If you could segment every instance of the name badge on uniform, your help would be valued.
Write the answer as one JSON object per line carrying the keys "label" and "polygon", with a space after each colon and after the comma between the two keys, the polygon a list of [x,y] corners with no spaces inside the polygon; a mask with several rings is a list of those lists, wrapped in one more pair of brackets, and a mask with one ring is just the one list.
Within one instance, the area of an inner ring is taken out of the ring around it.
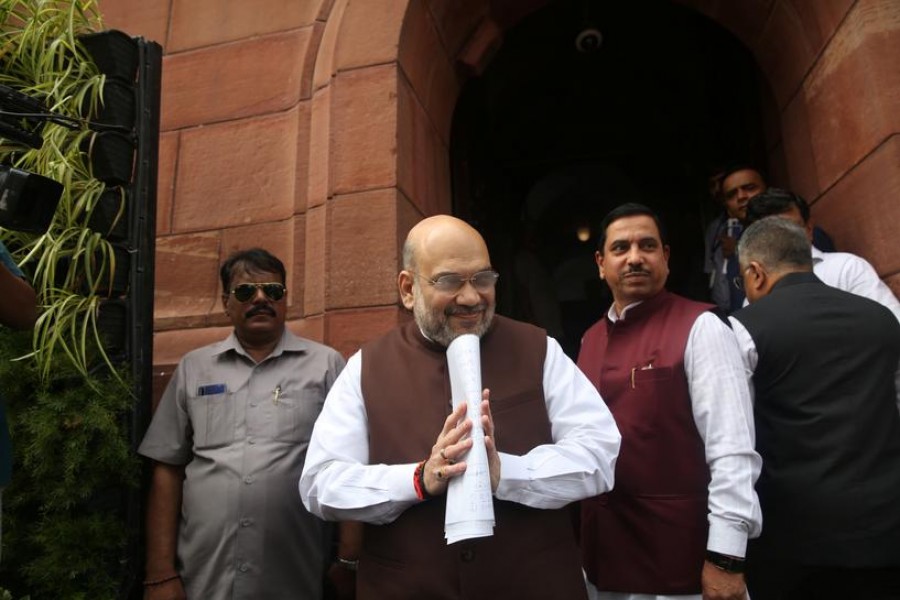
{"label": "name badge on uniform", "polygon": [[208,385],[200,386],[198,390],[198,395],[200,396],[221,394],[226,392],[226,384],[222,383],[218,384],[212,384]]}

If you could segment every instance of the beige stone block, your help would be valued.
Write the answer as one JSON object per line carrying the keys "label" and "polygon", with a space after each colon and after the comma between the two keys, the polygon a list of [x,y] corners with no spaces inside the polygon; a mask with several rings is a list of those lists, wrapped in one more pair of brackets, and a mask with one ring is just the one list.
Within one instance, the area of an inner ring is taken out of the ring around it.
{"label": "beige stone block", "polygon": [[[402,246],[408,234],[412,227],[428,215],[423,214],[415,204],[400,190],[398,190],[397,234],[398,246],[398,256],[400,256],[400,263],[397,267],[402,267]],[[449,214],[449,210],[445,211],[438,211]]]}
{"label": "beige stone block", "polygon": [[423,214],[430,215],[443,212],[449,213],[451,208],[449,152],[418,99],[406,83],[402,81],[399,86],[398,139],[397,167],[398,171],[398,187],[407,195]]}
{"label": "beige stone block", "polygon": [[332,84],[331,143],[332,194],[342,194],[395,185],[396,178],[397,110],[397,68],[395,63],[339,73]]}
{"label": "beige stone block", "polygon": [[824,47],[828,40],[832,36],[854,2],[854,0],[787,0],[799,17],[804,26],[805,36],[814,52],[818,54]]}
{"label": "beige stone block", "polygon": [[900,204],[897,200],[897,191],[900,187],[900,135],[894,135],[858,164],[830,189],[821,198],[813,207],[813,217],[832,237],[838,249],[861,255],[871,262],[881,276],[900,273],[900,253],[897,242],[897,225],[900,221]]}
{"label": "beige stone block", "polygon": [[288,321],[287,326],[290,331],[296,335],[308,339],[321,343],[325,343],[325,318],[321,315],[308,318]]}
{"label": "beige stone block", "polygon": [[156,242],[154,316],[157,327],[165,327],[167,323],[172,324],[174,318],[181,319],[178,323],[189,323],[194,326],[207,324],[207,316],[220,306],[218,275],[220,236],[219,231],[159,237]]}
{"label": "beige stone block", "polygon": [[379,337],[392,329],[399,324],[405,322],[411,318],[409,312],[397,305],[385,307],[374,307],[357,310],[330,312],[325,315],[326,327],[326,343],[348,357],[357,351],[362,345]]}
{"label": "beige stone block", "polygon": [[[764,78],[758,78],[759,90],[758,99],[759,101],[765,147],[769,149],[782,142],[782,110],[778,105],[772,89],[765,80]],[[747,103],[742,104],[743,110],[748,110]]]}
{"label": "beige stone block", "polygon": [[162,120],[161,127],[164,131],[270,113],[288,109],[300,100],[304,66],[314,28],[307,28],[220,46],[166,56],[164,60],[162,82]]}
{"label": "beige stone block", "polygon": [[335,53],[342,20],[348,0],[334,0],[328,13],[323,33],[316,54],[312,87],[313,91],[317,90],[330,83],[332,77],[336,74]]}
{"label": "beige stone block", "polygon": [[325,22],[316,22],[312,27],[309,43],[304,58],[304,63],[302,67],[302,72],[300,90],[300,97],[303,99],[310,99],[312,95],[315,69],[319,52],[326,26]]}
{"label": "beige stone block", "polygon": [[312,99],[302,102],[297,106],[296,129],[296,147],[295,151],[296,161],[294,176],[294,203],[293,210],[295,214],[301,214],[306,211],[309,188],[311,140],[311,123]]}
{"label": "beige stone block", "polygon": [[305,314],[306,256],[306,215],[295,215],[291,221],[292,233],[292,253],[283,259],[290,278],[289,291],[292,299],[289,306],[288,319],[302,318]]}
{"label": "beige stone block", "polygon": [[324,0],[221,0],[172,0],[172,21],[169,51],[175,52],[279,32],[311,25],[315,22]]}
{"label": "beige stone block", "polygon": [[332,89],[330,85],[315,91],[311,103],[311,111],[309,127],[308,168],[306,204],[308,209],[312,207],[324,205],[330,194],[330,171],[331,105]]}
{"label": "beige stone block", "polygon": [[431,69],[430,63],[435,60],[446,60],[446,54],[438,37],[438,33],[432,16],[423,0],[411,0],[404,19],[404,26],[400,37],[398,51],[398,59],[402,68],[413,87],[423,95],[428,86]]}
{"label": "beige stone block", "polygon": [[784,107],[797,93],[807,72],[815,59],[816,55],[805,35],[804,24],[788,0],[778,1],[758,40],[752,47],[755,55],[771,87],[779,107]]}
{"label": "beige stone block", "polygon": [[789,103],[784,112],[782,122],[785,156],[789,174],[789,178],[784,185],[811,202],[817,198],[821,190],[818,183],[815,158],[815,150],[812,144],[807,113],[806,100],[802,95],[798,95]]}
{"label": "beige stone block", "polygon": [[778,143],[775,147],[768,151],[767,156],[767,183],[772,186],[790,189],[788,170],[783,143]]}
{"label": "beige stone block", "polygon": [[337,71],[341,71],[366,66],[382,64],[396,60],[401,28],[409,0],[369,0],[364,2],[354,1],[348,2],[344,10],[335,50],[335,65]]}
{"label": "beige stone block", "polygon": [[306,214],[305,257],[305,269],[304,308],[307,319],[312,315],[324,313],[325,309],[325,287],[327,258],[327,245],[326,210],[325,206],[317,206],[308,210]]}
{"label": "beige stone block", "polygon": [[181,137],[181,147],[175,199],[173,228],[176,232],[211,229],[288,219],[294,212],[295,179],[297,139],[297,110],[289,112],[185,131]]}
{"label": "beige stone block", "polygon": [[399,58],[400,64],[409,82],[428,112],[445,144],[449,144],[450,129],[453,112],[459,92],[459,86],[454,69],[438,34],[432,15],[423,2],[418,0],[410,3],[401,39]]}
{"label": "beige stone block", "polygon": [[426,93],[425,105],[438,135],[445,146],[449,147],[450,143],[453,117],[456,106],[461,90],[462,82],[448,61],[436,61],[433,67],[435,72],[430,79],[430,85]]}
{"label": "beige stone block", "polygon": [[328,274],[326,296],[326,310],[389,304],[397,301],[398,296],[396,280],[400,261],[400,244],[397,219],[398,200],[396,190],[392,188],[338,196],[328,203]]}
{"label": "beige stone block", "polygon": [[109,29],[118,29],[134,37],[141,36],[148,40],[153,41],[167,49],[167,36],[170,14],[170,2],[139,0],[99,0],[98,7],[103,19],[104,26]]}
{"label": "beige stone block", "polygon": [[811,72],[804,87],[812,144],[816,151],[817,178],[822,189],[827,189],[889,136],[900,130],[900,74],[895,57],[900,56],[900,4],[891,0],[860,0],[852,8]]}
{"label": "beige stone block", "polygon": [[490,4],[479,0],[459,0],[452,2],[444,0],[423,0],[431,14],[433,22],[437,24],[442,42],[449,56],[454,57],[459,52],[466,40],[470,37],[477,27],[478,23],[489,15]]}
{"label": "beige stone block", "polygon": [[158,161],[156,211],[156,235],[171,233],[175,181],[179,144],[179,136],[177,132],[161,134],[159,138],[159,157]]}
{"label": "beige stone block", "polygon": [[502,44],[503,38],[503,31],[501,27],[494,19],[486,18],[480,22],[478,26],[457,55],[457,61],[469,75],[480,76],[487,68]]}

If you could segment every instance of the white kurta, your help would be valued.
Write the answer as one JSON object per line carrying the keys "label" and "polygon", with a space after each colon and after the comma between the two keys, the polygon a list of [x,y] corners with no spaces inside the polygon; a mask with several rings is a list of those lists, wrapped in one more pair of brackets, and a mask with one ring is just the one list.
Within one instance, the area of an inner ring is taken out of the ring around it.
{"label": "white kurta", "polygon": [[900,303],[889,288],[880,278],[871,264],[861,257],[849,253],[837,252],[825,253],[812,246],[813,271],[815,275],[827,285],[865,297],[872,299],[889,308],[900,322]]}
{"label": "white kurta", "polygon": [[[571,502],[606,492],[613,487],[615,462],[621,439],[611,413],[594,387],[552,338],[548,338],[543,374],[544,395],[554,443],[538,446],[521,457],[500,452],[501,478],[495,497],[542,509],[559,508]],[[392,522],[407,508],[418,502],[413,485],[414,463],[393,465],[370,465],[366,413],[360,385],[362,354],[356,352],[329,393],[313,433],[299,485],[302,502],[312,513],[330,520],[353,520],[379,524]],[[403,385],[402,373],[397,373],[396,385]]]}

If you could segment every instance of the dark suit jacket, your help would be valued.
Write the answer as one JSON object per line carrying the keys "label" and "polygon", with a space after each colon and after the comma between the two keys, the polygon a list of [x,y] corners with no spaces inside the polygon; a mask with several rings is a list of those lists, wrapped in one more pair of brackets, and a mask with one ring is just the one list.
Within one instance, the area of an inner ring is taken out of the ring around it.
{"label": "dark suit jacket", "polygon": [[733,315],[746,328],[756,344],[759,359],[754,375],[757,448],[763,459],[763,469],[757,485],[763,512],[763,534],[750,551],[802,564],[859,567],[900,564],[900,428],[895,381],[900,355],[900,325],[890,311],[876,302],[825,285],[810,272],[789,274],[777,283],[769,295]]}

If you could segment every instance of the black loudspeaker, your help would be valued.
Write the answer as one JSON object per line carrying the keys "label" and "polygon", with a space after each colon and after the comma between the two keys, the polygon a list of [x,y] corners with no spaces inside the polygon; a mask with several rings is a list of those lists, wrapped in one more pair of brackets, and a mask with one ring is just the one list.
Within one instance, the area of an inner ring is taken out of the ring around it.
{"label": "black loudspeaker", "polygon": [[0,166],[0,226],[13,230],[42,234],[47,230],[53,218],[63,190],[62,184],[46,177],[8,166]]}

